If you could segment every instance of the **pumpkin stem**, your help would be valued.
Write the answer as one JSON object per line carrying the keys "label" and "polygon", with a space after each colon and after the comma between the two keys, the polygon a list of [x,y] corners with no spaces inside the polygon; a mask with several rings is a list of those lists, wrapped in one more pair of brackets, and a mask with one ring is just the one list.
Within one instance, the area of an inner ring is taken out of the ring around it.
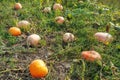
{"label": "pumpkin stem", "polygon": [[109,32],[110,28],[110,25],[107,25],[106,28],[106,32]]}

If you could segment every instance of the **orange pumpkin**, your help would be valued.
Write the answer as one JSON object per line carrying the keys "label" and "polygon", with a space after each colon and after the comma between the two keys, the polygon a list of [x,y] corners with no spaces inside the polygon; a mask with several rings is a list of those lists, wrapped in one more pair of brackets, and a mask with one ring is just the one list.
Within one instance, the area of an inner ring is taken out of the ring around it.
{"label": "orange pumpkin", "polygon": [[81,54],[82,58],[88,61],[92,61],[101,60],[102,59],[100,54],[98,52],[94,51],[83,51]]}
{"label": "orange pumpkin", "polygon": [[21,30],[17,27],[12,27],[9,29],[9,33],[14,36],[19,36],[21,34]]}
{"label": "orange pumpkin", "polygon": [[32,61],[29,67],[30,73],[32,76],[32,77],[36,78],[40,78],[45,77],[48,73],[48,69],[46,65],[43,60],[39,59],[35,59],[37,60]]}

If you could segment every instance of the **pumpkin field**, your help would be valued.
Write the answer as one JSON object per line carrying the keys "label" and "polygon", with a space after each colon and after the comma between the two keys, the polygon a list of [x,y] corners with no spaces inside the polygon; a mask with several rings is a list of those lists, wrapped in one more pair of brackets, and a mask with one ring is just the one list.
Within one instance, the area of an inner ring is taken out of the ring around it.
{"label": "pumpkin field", "polygon": [[0,80],[120,80],[120,13],[119,0],[61,0],[0,0]]}

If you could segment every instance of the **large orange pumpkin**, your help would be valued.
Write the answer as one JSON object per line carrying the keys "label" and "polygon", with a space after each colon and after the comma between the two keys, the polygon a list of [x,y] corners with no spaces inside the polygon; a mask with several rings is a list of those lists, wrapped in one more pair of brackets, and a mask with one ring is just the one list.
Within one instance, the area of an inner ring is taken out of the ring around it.
{"label": "large orange pumpkin", "polygon": [[48,69],[46,65],[43,60],[39,59],[35,59],[37,60],[32,61],[29,67],[30,73],[32,76],[32,77],[36,78],[40,78],[45,77],[48,73]]}

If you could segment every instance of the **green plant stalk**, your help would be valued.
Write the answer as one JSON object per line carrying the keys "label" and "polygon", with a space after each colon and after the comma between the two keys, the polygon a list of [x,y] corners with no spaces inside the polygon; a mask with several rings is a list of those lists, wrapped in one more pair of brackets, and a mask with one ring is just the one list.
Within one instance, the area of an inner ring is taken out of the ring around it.
{"label": "green plant stalk", "polygon": [[82,67],[82,80],[86,80],[84,79],[85,71],[85,64],[84,60],[81,59],[83,69]]}

